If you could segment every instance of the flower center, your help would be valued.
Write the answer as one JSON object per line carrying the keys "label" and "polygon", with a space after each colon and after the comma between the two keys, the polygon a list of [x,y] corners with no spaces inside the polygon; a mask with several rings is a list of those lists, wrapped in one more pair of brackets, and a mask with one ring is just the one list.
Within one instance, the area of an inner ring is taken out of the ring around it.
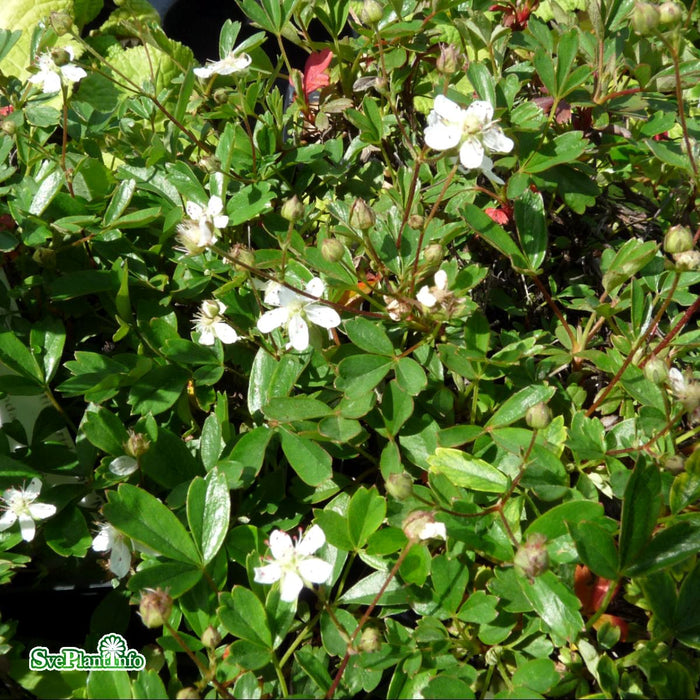
{"label": "flower center", "polygon": [[478,133],[482,131],[484,125],[483,125],[477,114],[472,113],[470,114],[468,113],[464,118],[462,125],[462,130],[465,135],[473,135]]}

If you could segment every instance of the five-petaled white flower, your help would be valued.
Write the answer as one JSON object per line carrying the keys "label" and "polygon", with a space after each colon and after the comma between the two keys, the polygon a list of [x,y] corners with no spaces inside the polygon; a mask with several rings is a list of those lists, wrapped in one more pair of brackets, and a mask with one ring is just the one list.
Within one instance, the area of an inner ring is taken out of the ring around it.
{"label": "five-petaled white flower", "polygon": [[109,560],[109,570],[118,578],[122,578],[128,574],[131,564],[131,551],[127,542],[127,538],[108,523],[102,523],[99,530],[92,543],[92,549],[98,552],[111,553]]}
{"label": "five-petaled white flower", "polygon": [[223,200],[218,196],[214,195],[210,199],[206,207],[202,207],[201,205],[191,201],[187,201],[185,207],[187,213],[190,219],[197,221],[200,225],[206,223],[218,229],[224,228],[227,225],[229,217],[223,213]]}
{"label": "five-petaled white flower", "polygon": [[289,602],[296,600],[303,587],[310,587],[312,583],[322,584],[328,581],[332,571],[332,564],[311,555],[325,543],[325,534],[319,525],[313,525],[297,543],[287,533],[277,530],[270,535],[269,545],[273,560],[263,566],[255,568],[255,583],[271,584],[280,581],[280,596],[282,601]]}
{"label": "five-petaled white flower", "polygon": [[194,69],[195,75],[202,79],[206,79],[214,75],[227,75],[245,70],[251,64],[251,57],[245,53],[237,53],[236,50],[232,50],[223,59],[214,62],[208,61],[206,66]]}
{"label": "five-petaled white flower", "polygon": [[195,317],[195,330],[200,333],[199,342],[204,345],[213,345],[217,337],[224,344],[235,343],[238,339],[238,334],[229,324],[224,321],[223,315],[226,310],[226,305],[219,301],[214,299],[205,301],[201,304],[199,313]]}
{"label": "five-petaled white flower", "polygon": [[36,62],[39,71],[28,78],[31,84],[41,84],[43,92],[47,94],[58,92],[61,88],[62,82],[71,83],[77,82],[87,75],[84,69],[70,62],[74,57],[73,47],[67,46],[63,48],[45,52],[39,55]]}
{"label": "five-petaled white flower", "polygon": [[181,250],[191,255],[196,255],[211,247],[218,239],[215,230],[226,227],[229,217],[223,213],[223,200],[216,195],[211,197],[206,207],[191,201],[186,202],[185,208],[189,218],[183,220],[177,227],[177,237],[182,246]]}
{"label": "five-petaled white flower", "polygon": [[5,511],[0,519],[0,531],[6,530],[19,520],[20,529],[23,540],[32,541],[35,535],[35,521],[51,517],[56,511],[56,505],[35,502],[42,488],[42,482],[35,476],[26,488],[12,488],[6,489],[1,497],[5,504],[3,507]]}
{"label": "five-petaled white flower", "polygon": [[475,101],[465,109],[443,95],[435,97],[433,109],[428,116],[428,124],[424,134],[426,146],[441,151],[459,147],[460,162],[467,169],[481,169],[488,178],[502,185],[503,181],[492,172],[493,162],[486,154],[486,150],[499,153],[508,153],[513,149],[514,143],[493,120],[493,105],[485,101]]}
{"label": "five-petaled white flower", "polygon": [[[263,333],[268,333],[279,327],[285,327],[288,333],[290,341],[286,348],[292,347],[298,351],[304,351],[309,346],[309,330],[307,321],[327,329],[336,328],[341,322],[341,318],[335,310],[327,306],[320,304],[285,287],[270,285],[266,289],[265,302],[270,305],[278,307],[264,313],[257,322],[258,329]],[[325,284],[320,278],[315,277],[305,286],[305,292],[315,298],[320,298],[325,290]]]}

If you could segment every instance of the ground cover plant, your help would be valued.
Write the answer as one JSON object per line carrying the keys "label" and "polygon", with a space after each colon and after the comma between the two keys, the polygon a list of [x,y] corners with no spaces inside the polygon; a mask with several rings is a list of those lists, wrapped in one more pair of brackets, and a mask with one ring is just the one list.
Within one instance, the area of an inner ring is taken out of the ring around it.
{"label": "ground cover plant", "polygon": [[[411,0],[238,0],[242,20],[221,27],[219,60],[198,64],[187,47],[166,37],[146,0],[123,0],[104,13],[101,0],[5,0],[0,7],[0,308],[0,418],[0,602],[22,586],[30,599],[57,578],[81,586],[109,582],[77,644],[87,652],[118,649],[118,634],[147,658],[141,670],[30,669],[34,641],[56,654],[65,637],[46,619],[30,638],[17,621],[21,608],[2,605],[0,678],[8,689],[41,697],[456,697],[695,697],[699,670],[700,497],[700,368],[698,364],[700,40],[696,2]],[[133,622],[154,631],[153,643],[140,643]],[[309,60],[293,66],[288,47],[304,49]]]}

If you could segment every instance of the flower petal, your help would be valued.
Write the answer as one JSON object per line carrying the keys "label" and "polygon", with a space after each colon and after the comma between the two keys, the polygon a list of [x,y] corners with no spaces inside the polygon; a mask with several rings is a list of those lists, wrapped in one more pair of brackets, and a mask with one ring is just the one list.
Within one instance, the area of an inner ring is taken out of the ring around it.
{"label": "flower petal", "polygon": [[441,94],[436,96],[434,100],[433,109],[438,117],[444,122],[461,125],[467,112],[458,104]]}
{"label": "flower petal", "polygon": [[119,476],[127,476],[135,472],[138,467],[137,461],[132,457],[125,455],[116,458],[110,462],[109,467],[111,471]]}
{"label": "flower petal", "polygon": [[34,520],[46,519],[54,515],[57,509],[55,505],[42,503],[33,503],[28,506],[29,513]]}
{"label": "flower petal", "polygon": [[326,540],[325,534],[322,528],[318,525],[314,523],[307,531],[299,543],[296,548],[297,552],[303,555],[311,555],[324,545]]}
{"label": "flower petal", "polygon": [[207,215],[212,218],[219,215],[223,210],[223,202],[221,198],[217,195],[213,195],[210,199],[207,205],[206,212]]}
{"label": "flower petal", "polygon": [[333,568],[331,564],[319,558],[314,557],[310,557],[303,560],[298,563],[298,571],[303,580],[318,584],[326,583],[329,579]]}
{"label": "flower petal", "polygon": [[448,150],[457,146],[461,140],[462,134],[461,128],[456,126],[451,125],[435,124],[437,125],[427,127],[424,132],[424,140],[426,145],[431,148],[439,151]]}
{"label": "flower petal", "polygon": [[129,548],[122,537],[116,537],[113,544],[109,561],[109,567],[113,574],[118,578],[122,578],[128,574],[131,564],[131,553]]}
{"label": "flower petal", "polygon": [[206,67],[199,67],[194,69],[193,71],[196,76],[202,79],[207,79],[215,73],[211,65]]}
{"label": "flower petal", "polygon": [[487,124],[493,119],[493,107],[488,101],[475,101],[470,104],[466,111],[467,115],[471,118],[476,117],[483,126]]}
{"label": "flower petal", "polygon": [[26,542],[32,541],[35,535],[36,529],[34,521],[30,515],[25,513],[20,513],[18,517],[19,519],[20,529],[23,540],[28,541]]}
{"label": "flower petal", "polygon": [[423,286],[416,295],[417,300],[426,307],[431,308],[435,306],[437,302],[436,298],[430,291],[429,286]]}
{"label": "flower petal", "polygon": [[61,67],[61,73],[64,78],[68,81],[74,83],[79,81],[83,78],[87,76],[86,71],[82,68],[78,66],[71,64],[66,65]]}
{"label": "flower petal", "polygon": [[500,127],[493,125],[482,132],[482,138],[484,146],[489,150],[500,153],[508,153],[514,148],[514,141],[505,135]]}
{"label": "flower petal", "polygon": [[290,571],[285,571],[282,576],[280,588],[280,597],[283,602],[292,602],[296,600],[303,587],[303,580],[296,572]]}
{"label": "flower petal", "polygon": [[271,533],[269,540],[269,546],[273,557],[277,560],[284,559],[290,555],[294,551],[294,546],[291,537],[286,533],[280,530],[276,530]]}
{"label": "flower petal", "polygon": [[258,319],[257,324],[258,330],[263,333],[268,333],[286,324],[289,318],[289,309],[282,305],[281,307],[267,311]]}
{"label": "flower petal", "polygon": [[444,523],[440,522],[428,522],[423,527],[419,533],[419,538],[422,540],[431,539],[433,538],[446,540],[446,528]]}
{"label": "flower petal", "polygon": [[445,270],[441,269],[435,273],[434,278],[435,286],[439,289],[443,291],[447,290],[448,280],[447,274]]}
{"label": "flower petal", "polygon": [[305,288],[305,291],[315,297],[320,298],[323,294],[325,290],[325,284],[322,279],[318,277],[314,277],[313,279],[308,282]]}
{"label": "flower petal", "polygon": [[206,346],[210,346],[214,345],[215,341],[215,334],[211,329],[208,328],[201,330],[198,343]]}
{"label": "flower petal", "polygon": [[101,527],[97,535],[93,539],[92,546],[91,544],[92,549],[98,552],[107,552],[112,549],[113,541],[113,528],[108,524],[101,525]]}
{"label": "flower petal", "polygon": [[258,583],[271,584],[279,580],[283,574],[280,566],[273,562],[260,567],[255,567],[254,572],[255,572],[254,581]]}
{"label": "flower petal", "polygon": [[465,168],[470,169],[480,168],[484,157],[484,148],[480,141],[476,138],[472,137],[467,139],[462,145],[460,149],[460,161]]}
{"label": "flower petal", "polygon": [[306,307],[305,311],[308,319],[313,323],[327,329],[334,328],[340,325],[341,319],[338,313],[333,308],[312,303]]}
{"label": "flower petal", "polygon": [[222,343],[227,344],[235,343],[239,337],[236,331],[229,324],[222,322],[214,323],[214,333]]}
{"label": "flower petal", "polygon": [[17,519],[17,515],[11,510],[6,510],[0,518],[0,531],[3,531],[11,527],[15,523]]}
{"label": "flower petal", "polygon": [[24,490],[24,496],[32,500],[39,496],[42,487],[42,483],[40,479],[34,476],[30,481],[28,486]]}
{"label": "flower petal", "polygon": [[227,226],[229,218],[227,215],[219,215],[214,217],[213,218],[213,222],[215,227],[219,229],[225,228]]}
{"label": "flower petal", "polygon": [[185,207],[188,216],[193,220],[198,221],[203,214],[204,214],[204,210],[202,206],[196,203],[191,201],[187,201]]}
{"label": "flower petal", "polygon": [[309,344],[309,330],[306,322],[300,313],[295,313],[288,319],[287,328],[291,346],[298,351],[303,351],[307,349]]}

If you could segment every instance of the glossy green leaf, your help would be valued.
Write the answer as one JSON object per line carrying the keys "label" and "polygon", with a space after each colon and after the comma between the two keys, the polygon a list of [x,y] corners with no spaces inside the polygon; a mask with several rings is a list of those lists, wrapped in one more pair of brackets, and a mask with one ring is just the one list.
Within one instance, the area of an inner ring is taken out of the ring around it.
{"label": "glossy green leaf", "polygon": [[555,388],[545,385],[533,385],[522,389],[506,399],[486,423],[486,426],[494,428],[508,425],[524,417],[528,408],[540,402],[547,402],[555,394]]}
{"label": "glossy green leaf", "polygon": [[696,520],[684,520],[675,523],[660,531],[643,549],[639,555],[625,570],[625,576],[644,576],[675,565],[688,558],[700,552],[700,523]]}
{"label": "glossy green leaf", "polygon": [[66,337],[66,332],[63,324],[59,318],[52,316],[47,316],[32,325],[30,333],[30,344],[35,355],[40,355],[43,368],[43,373],[47,382],[53,378],[59,368]]}
{"label": "glossy green leaf", "polygon": [[230,634],[264,648],[272,649],[272,634],[269,627],[264,606],[260,601],[248,588],[236,585],[231,594],[225,593],[221,595],[219,599],[221,604],[218,613],[223,625]]}
{"label": "glossy green leaf", "polygon": [[373,488],[369,490],[361,486],[352,497],[348,506],[347,515],[348,528],[351,541],[355,550],[363,548],[369,538],[380,526],[384,519],[386,512],[386,500]]}
{"label": "glossy green leaf", "polygon": [[438,448],[433,455],[428,457],[431,473],[443,474],[456,486],[482,492],[499,493],[505,491],[508,481],[507,476],[493,466],[483,460],[472,457],[458,450],[450,448]]}
{"label": "glossy green leaf", "polygon": [[93,670],[88,673],[86,687],[87,693],[87,697],[91,698],[107,700],[126,700],[133,697],[128,671],[116,670]]}
{"label": "glossy green leaf", "polygon": [[394,352],[393,345],[381,324],[377,321],[369,320],[361,316],[357,316],[349,320],[345,321],[344,326],[346,332],[351,341],[358,347],[367,352],[372,354],[393,356]]}
{"label": "glossy green leaf", "polygon": [[132,386],[129,392],[128,402],[136,413],[143,415],[150,413],[154,415],[162,413],[168,409],[175,403],[186,386],[189,376],[186,371],[176,365],[165,365],[156,367],[139,379],[137,383]]}
{"label": "glossy green leaf", "polygon": [[226,477],[215,469],[210,471],[205,480],[198,476],[191,482],[187,496],[187,514],[189,526],[195,541],[198,545],[205,565],[211,562],[221,547],[228,531],[230,515],[230,498]]}
{"label": "glossy green leaf", "polygon": [[267,418],[281,422],[290,422],[325,417],[333,412],[326,404],[319,400],[304,396],[295,396],[293,397],[282,397],[270,399],[268,403],[262,407],[263,413]]}
{"label": "glossy green leaf", "polygon": [[332,476],[332,459],[328,452],[317,443],[285,430],[280,431],[282,449],[291,466],[303,482],[311,486],[317,486]]}
{"label": "glossy green leaf", "polygon": [[522,248],[529,261],[529,270],[538,271],[545,258],[547,250],[547,232],[543,199],[540,193],[535,193],[527,188],[520,197],[516,200],[514,206],[514,216]]}
{"label": "glossy green leaf", "polygon": [[84,420],[81,426],[82,430],[90,442],[108,455],[118,456],[125,454],[125,444],[129,437],[123,422],[111,412],[102,407],[98,406],[96,410],[86,412]]}
{"label": "glossy green leaf", "polygon": [[44,384],[44,380],[43,373],[36,360],[30,351],[14,333],[10,331],[0,331],[0,362],[6,366],[12,371],[17,373],[40,386]]}
{"label": "glossy green leaf", "polygon": [[130,577],[127,586],[129,590],[137,592],[147,589],[163,588],[168,590],[169,594],[175,599],[194,587],[202,578],[202,569],[191,564],[179,562],[165,562],[156,564],[140,571]]}
{"label": "glossy green leaf", "polygon": [[224,447],[221,424],[215,414],[210,414],[206,419],[202,428],[202,433],[200,437],[200,455],[204,466],[207,471],[211,470],[217,463]]}
{"label": "glossy green leaf", "polygon": [[584,521],[580,521],[576,523],[569,523],[569,529],[576,545],[577,550],[583,563],[587,566],[597,575],[610,580],[616,580],[618,576],[618,554],[614,539],[610,533],[595,523]]}

